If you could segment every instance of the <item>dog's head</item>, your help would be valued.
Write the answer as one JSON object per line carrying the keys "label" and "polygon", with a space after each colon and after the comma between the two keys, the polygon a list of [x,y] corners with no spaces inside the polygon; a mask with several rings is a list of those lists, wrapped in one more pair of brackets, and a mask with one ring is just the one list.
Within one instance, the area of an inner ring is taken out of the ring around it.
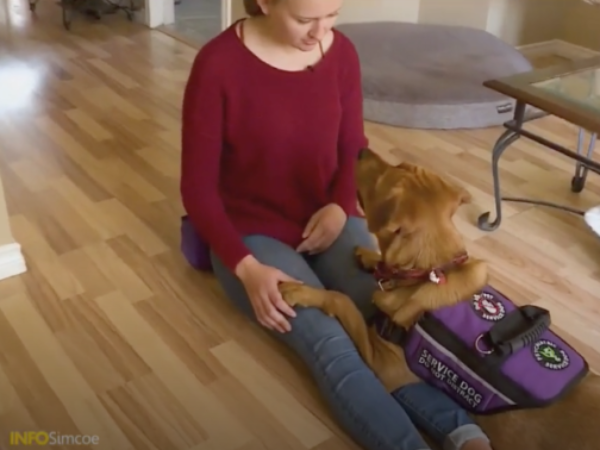
{"label": "dog's head", "polygon": [[404,269],[427,269],[448,263],[459,254],[465,251],[464,241],[453,222],[453,217],[460,206],[471,201],[471,195],[463,187],[456,185],[425,169],[408,163],[402,163],[397,166],[389,165],[368,148],[360,152],[356,173],[359,202],[366,216],[370,232],[376,235],[384,263]]}

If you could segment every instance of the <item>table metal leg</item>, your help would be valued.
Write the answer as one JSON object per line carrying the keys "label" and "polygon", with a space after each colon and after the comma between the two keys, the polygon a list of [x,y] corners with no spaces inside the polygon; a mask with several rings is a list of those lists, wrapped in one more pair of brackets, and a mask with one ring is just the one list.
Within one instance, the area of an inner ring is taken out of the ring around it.
{"label": "table metal leg", "polygon": [[[576,162],[576,167],[575,174],[571,181],[571,190],[576,193],[580,193],[584,189],[588,173],[589,173],[589,167],[580,162]],[[597,135],[596,133],[591,133],[586,158],[591,159],[594,152]],[[580,128],[578,133],[577,154],[581,155],[585,136],[585,129]]]}
{"label": "table metal leg", "polygon": [[500,158],[505,150],[517,140],[521,135],[519,131],[521,128],[525,119],[525,112],[526,106],[524,102],[517,101],[512,123],[516,126],[516,130],[508,129],[500,136],[496,142],[492,151],[492,169],[493,185],[496,217],[493,222],[490,222],[490,212],[486,212],[480,215],[478,219],[478,228],[485,231],[494,231],[500,226],[502,219],[502,200],[500,184],[499,165]]}
{"label": "table metal leg", "polygon": [[503,124],[507,129],[496,142],[492,152],[492,171],[496,218],[493,222],[489,220],[491,213],[487,212],[480,215],[478,219],[478,228],[484,231],[494,231],[500,226],[502,219],[502,201],[524,203],[539,206],[549,207],[581,215],[582,211],[574,208],[540,200],[505,196],[501,196],[499,173],[499,161],[504,151],[521,136],[529,139],[577,161],[575,175],[572,182],[572,191],[579,192],[583,189],[589,170],[600,174],[600,164],[592,160],[596,142],[598,135],[592,132],[586,156],[582,156],[585,131],[580,129],[578,141],[577,151],[573,152],[559,145],[533,133],[523,128],[524,106],[517,103],[514,120]]}
{"label": "table metal leg", "polygon": [[496,142],[492,152],[492,169],[495,209],[496,216],[493,222],[490,222],[490,212],[486,212],[480,215],[478,219],[478,228],[485,231],[492,231],[496,229],[500,226],[502,219],[502,201],[500,185],[499,166],[499,161],[504,151],[517,140],[519,139],[520,135],[514,131],[506,130]]}

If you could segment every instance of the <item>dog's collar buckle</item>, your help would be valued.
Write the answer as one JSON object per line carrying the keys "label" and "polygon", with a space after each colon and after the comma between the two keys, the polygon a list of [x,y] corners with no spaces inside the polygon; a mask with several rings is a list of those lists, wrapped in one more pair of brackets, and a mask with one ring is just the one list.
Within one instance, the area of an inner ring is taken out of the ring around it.
{"label": "dog's collar buckle", "polygon": [[396,286],[395,280],[391,279],[379,278],[377,282],[378,285],[381,291],[388,291],[394,289]]}
{"label": "dog's collar buckle", "polygon": [[429,272],[429,280],[435,284],[442,285],[446,283],[446,278],[444,272],[441,270],[436,269]]}
{"label": "dog's collar buckle", "polygon": [[374,271],[373,275],[375,276],[378,285],[381,291],[385,291],[394,290],[397,286],[397,281],[403,278],[400,273],[396,268],[391,268],[380,262]]}

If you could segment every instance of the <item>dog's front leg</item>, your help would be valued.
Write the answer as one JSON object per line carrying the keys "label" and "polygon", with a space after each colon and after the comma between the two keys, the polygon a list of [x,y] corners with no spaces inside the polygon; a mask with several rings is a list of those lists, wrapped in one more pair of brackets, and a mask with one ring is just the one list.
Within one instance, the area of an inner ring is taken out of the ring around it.
{"label": "dog's front leg", "polygon": [[372,301],[376,307],[387,315],[391,317],[394,315],[397,310],[402,308],[405,301],[406,296],[401,294],[398,290],[386,291],[382,290],[378,290],[373,293]]}
{"label": "dog's front leg", "polygon": [[[376,356],[370,336],[368,327],[360,311],[351,299],[344,294],[331,290],[319,289],[304,285],[291,282],[280,283],[279,289],[283,298],[289,305],[294,306],[314,307],[318,308],[331,317],[336,318],[345,330],[358,349],[361,355],[369,367],[375,367],[374,359]],[[381,346],[381,342],[375,344]]]}
{"label": "dog's front leg", "polygon": [[369,271],[374,271],[377,267],[381,260],[381,255],[375,251],[362,247],[356,247],[354,253],[357,260],[362,269]]}
{"label": "dog's front leg", "polygon": [[421,305],[417,301],[413,302],[409,301],[395,312],[392,317],[392,321],[397,325],[403,328],[408,329],[414,326],[422,315],[424,311]]}
{"label": "dog's front leg", "polygon": [[315,307],[323,310],[329,296],[331,296],[331,292],[324,289],[315,288],[307,285],[293,282],[284,282],[279,285],[279,290],[281,293],[284,300],[291,306]]}
{"label": "dog's front leg", "polygon": [[404,300],[399,306],[392,317],[394,322],[399,325],[405,327],[412,327],[420,318],[425,312],[430,311],[446,306],[450,306],[460,300],[460,297],[455,298],[454,289],[449,289],[447,284],[442,285],[438,285],[431,283],[425,283],[406,290]]}
{"label": "dog's front leg", "polygon": [[382,311],[392,318],[392,321],[401,327],[408,328],[416,323],[421,314],[423,309],[421,304],[417,301],[415,301],[414,296],[416,289],[412,287],[402,287],[389,291],[378,291],[373,294],[373,303]]}

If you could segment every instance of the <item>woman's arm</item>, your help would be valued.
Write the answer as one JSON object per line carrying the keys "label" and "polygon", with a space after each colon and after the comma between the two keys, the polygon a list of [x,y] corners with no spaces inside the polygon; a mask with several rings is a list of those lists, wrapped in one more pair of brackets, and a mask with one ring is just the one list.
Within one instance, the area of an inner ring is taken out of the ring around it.
{"label": "woman's arm", "polygon": [[250,253],[226,212],[218,190],[221,153],[223,145],[224,121],[224,96],[222,78],[219,68],[219,61],[210,54],[205,54],[201,51],[194,62],[184,94],[182,117],[182,137],[181,180],[180,187],[183,205],[192,223],[197,231],[226,266],[233,272],[240,260]]}
{"label": "woman's arm", "polygon": [[360,150],[368,146],[368,141],[364,133],[363,104],[360,63],[355,47],[350,41],[346,40],[346,48],[342,59],[344,67],[342,77],[341,88],[342,119],[338,143],[338,170],[331,189],[332,202],[337,204],[349,215],[356,211],[357,199],[355,176],[355,166]]}

